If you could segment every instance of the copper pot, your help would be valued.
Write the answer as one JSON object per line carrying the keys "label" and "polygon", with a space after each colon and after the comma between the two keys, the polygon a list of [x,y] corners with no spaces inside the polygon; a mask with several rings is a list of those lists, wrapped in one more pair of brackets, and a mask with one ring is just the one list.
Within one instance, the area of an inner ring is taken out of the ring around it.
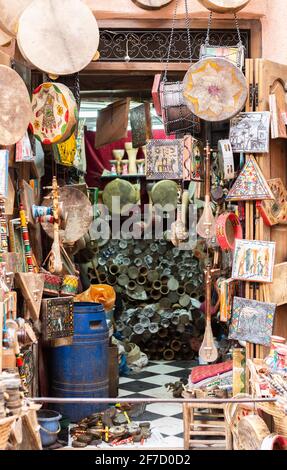
{"label": "copper pot", "polygon": [[147,267],[143,266],[142,265],[139,269],[139,274],[146,277],[148,273],[148,271]]}
{"label": "copper pot", "polygon": [[163,295],[167,295],[169,293],[169,289],[167,285],[162,285],[161,289],[160,290],[161,294]]}
{"label": "copper pot", "polygon": [[152,285],[153,290],[160,290],[162,286],[162,285],[161,281],[157,280],[153,282]]}
{"label": "copper pot", "polygon": [[137,283],[140,285],[144,285],[145,284],[147,279],[146,278],[144,275],[139,275],[137,279]]}
{"label": "copper pot", "polygon": [[119,266],[115,264],[111,264],[109,267],[109,273],[115,276],[115,275],[119,274],[120,270]]}

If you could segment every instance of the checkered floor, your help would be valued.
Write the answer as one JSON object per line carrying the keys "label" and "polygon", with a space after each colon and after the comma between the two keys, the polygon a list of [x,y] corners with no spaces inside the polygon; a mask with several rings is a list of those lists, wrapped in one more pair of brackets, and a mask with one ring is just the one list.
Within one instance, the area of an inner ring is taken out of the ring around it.
{"label": "checkered floor", "polygon": [[[198,364],[194,361],[150,361],[147,366],[140,373],[128,375],[120,377],[120,382],[119,397],[132,398],[173,398],[172,391],[168,391],[164,384],[170,383],[174,383],[182,378],[186,380],[192,368]],[[136,419],[143,421],[148,421],[152,422],[152,428],[156,428],[165,439],[166,443],[174,447],[183,448],[183,428],[182,405],[177,403],[164,404],[157,403],[147,405],[144,413]]]}

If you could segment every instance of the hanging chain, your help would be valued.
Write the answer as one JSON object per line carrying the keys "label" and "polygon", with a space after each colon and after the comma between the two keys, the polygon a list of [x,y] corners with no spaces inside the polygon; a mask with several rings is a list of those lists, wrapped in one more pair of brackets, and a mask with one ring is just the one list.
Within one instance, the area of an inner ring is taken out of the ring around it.
{"label": "hanging chain", "polygon": [[192,63],[192,54],[191,39],[190,22],[188,6],[188,0],[185,0],[185,20],[187,32],[188,47],[189,51],[190,63]]}
{"label": "hanging chain", "polygon": [[237,30],[238,40],[238,44],[239,46],[243,46],[240,30],[238,18],[236,12],[234,12],[234,16],[236,28]]}
{"label": "hanging chain", "polygon": [[209,18],[208,17],[208,22],[207,33],[205,41],[205,45],[208,46],[210,45],[210,34],[212,22],[213,13],[214,12],[210,11]]}
{"label": "hanging chain", "polygon": [[173,44],[174,33],[176,20],[177,15],[178,3],[179,0],[176,0],[175,8],[173,17],[172,26],[171,32],[169,45],[168,48],[167,59],[165,71],[163,81],[165,82],[167,81],[168,65],[170,60],[172,44]]}

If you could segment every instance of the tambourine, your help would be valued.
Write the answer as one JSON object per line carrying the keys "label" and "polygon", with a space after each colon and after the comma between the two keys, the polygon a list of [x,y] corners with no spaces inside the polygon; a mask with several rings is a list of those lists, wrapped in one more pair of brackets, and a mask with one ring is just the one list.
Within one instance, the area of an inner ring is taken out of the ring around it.
{"label": "tambourine", "polygon": [[67,140],[75,129],[78,117],[78,110],[76,101],[72,93],[68,87],[60,83],[52,83],[48,82],[42,84],[33,91],[32,104],[33,117],[30,124],[30,128],[36,138],[45,145],[49,145],[59,143]]}
{"label": "tambourine", "polygon": [[230,119],[238,114],[243,108],[246,102],[248,94],[248,89],[246,79],[240,69],[227,60],[222,58],[206,58],[192,65],[187,72],[183,81],[183,96],[186,103],[193,114],[206,121],[213,122],[220,122]]}
{"label": "tambourine", "polygon": [[222,213],[218,218],[216,222],[216,235],[218,244],[222,250],[234,250],[235,246],[235,239],[243,239],[243,231],[238,217],[233,213]]}
{"label": "tambourine", "polygon": [[32,115],[30,97],[26,86],[19,74],[10,68],[4,65],[0,65],[0,145],[13,145],[22,139],[28,127]]}
{"label": "tambourine", "polygon": [[90,8],[79,0],[34,0],[27,7],[22,14],[19,20],[19,24],[17,36],[17,40],[20,50],[32,65],[49,74],[58,76],[72,74],[78,72],[87,66],[92,60],[96,53],[99,43],[99,29],[95,18]]}
{"label": "tambourine", "polygon": [[251,0],[198,0],[200,4],[201,4],[206,8],[213,12],[218,13],[235,13],[246,7],[247,5],[250,1]]}

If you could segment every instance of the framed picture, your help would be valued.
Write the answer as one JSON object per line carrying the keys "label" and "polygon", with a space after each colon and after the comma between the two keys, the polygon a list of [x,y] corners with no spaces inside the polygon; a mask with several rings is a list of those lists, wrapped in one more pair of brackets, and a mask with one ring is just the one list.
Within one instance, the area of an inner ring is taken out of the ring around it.
{"label": "framed picture", "polygon": [[152,139],[152,125],[150,107],[150,102],[146,102],[130,110],[130,120],[132,135],[132,139],[133,147],[136,148],[141,147],[146,145],[147,140]]}
{"label": "framed picture", "polygon": [[230,136],[229,136],[233,152],[260,153],[268,153],[269,151],[270,118],[270,112],[266,111],[267,112],[252,112],[240,113],[231,120],[230,131]]}
{"label": "framed picture", "polygon": [[272,283],[273,279],[273,273],[275,257],[275,242],[235,239],[235,247],[232,270],[232,278],[243,281],[268,283]]}
{"label": "framed picture", "polygon": [[21,231],[20,219],[13,219],[9,221],[9,239],[10,251],[19,255],[15,258],[18,262],[17,272],[28,272],[25,255],[25,249]]}
{"label": "framed picture", "polygon": [[266,346],[270,346],[274,317],[276,308],[276,304],[272,303],[259,302],[255,300],[251,300],[243,298],[234,297],[233,302],[232,318],[229,331],[229,339],[233,339],[245,341],[256,344],[260,344]]}
{"label": "framed picture", "polygon": [[8,171],[9,155],[9,151],[5,149],[1,149],[0,152],[0,197],[8,198]]}
{"label": "framed picture", "polygon": [[151,140],[147,143],[146,162],[146,178],[155,180],[166,179],[183,179],[183,163],[184,143],[184,139],[176,139],[174,140]]}

